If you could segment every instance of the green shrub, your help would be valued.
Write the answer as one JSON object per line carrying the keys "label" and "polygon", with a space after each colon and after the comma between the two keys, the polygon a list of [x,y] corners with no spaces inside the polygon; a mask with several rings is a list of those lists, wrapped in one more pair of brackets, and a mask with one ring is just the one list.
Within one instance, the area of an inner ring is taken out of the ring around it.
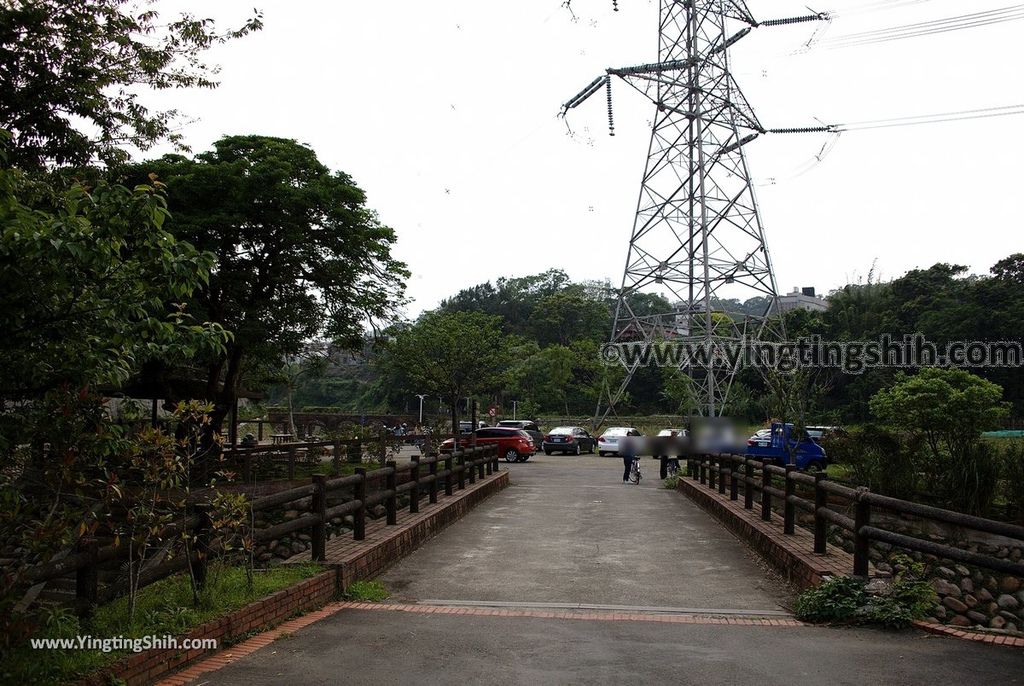
{"label": "green shrub", "polygon": [[1008,441],[997,448],[994,444],[989,444],[993,449],[998,451],[1003,488],[1002,496],[1012,508],[1018,521],[1024,522],[1024,441]]}
{"label": "green shrub", "polygon": [[863,581],[847,577],[837,577],[830,579],[798,596],[795,606],[796,616],[801,620],[815,622],[859,624],[874,624],[896,629],[905,627],[915,620],[925,617],[934,605],[937,599],[935,592],[929,583],[923,579],[925,570],[923,565],[902,554],[896,554],[890,557],[890,563],[898,572],[885,594],[874,595],[869,594]]}
{"label": "green shrub", "polygon": [[911,497],[916,490],[918,475],[924,458],[922,437],[914,434],[902,434],[888,431],[869,425],[860,429],[826,438],[823,444],[832,462],[849,468],[856,482],[882,494],[903,498]]}
{"label": "green shrub", "polygon": [[829,622],[842,623],[852,621],[860,608],[864,606],[868,597],[865,591],[863,582],[850,577],[833,577],[823,582],[815,588],[806,591],[797,597],[794,609],[798,619],[813,622]]}

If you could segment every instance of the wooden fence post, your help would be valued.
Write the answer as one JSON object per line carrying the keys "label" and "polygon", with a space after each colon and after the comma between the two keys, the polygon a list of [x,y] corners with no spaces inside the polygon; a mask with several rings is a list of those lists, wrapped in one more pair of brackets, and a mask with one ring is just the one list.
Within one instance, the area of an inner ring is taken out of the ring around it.
{"label": "wooden fence post", "polygon": [[709,489],[713,490],[716,488],[717,468],[714,457],[708,455],[708,485]]}
{"label": "wooden fence post", "polygon": [[245,452],[242,457],[243,461],[243,483],[248,483],[252,482],[253,478],[252,462],[253,456],[251,452]]}
{"label": "wooden fence post", "polygon": [[469,459],[466,464],[468,470],[469,482],[471,484],[475,483],[476,477],[476,466],[474,463],[478,455],[478,448],[472,447],[467,452]]}
{"label": "wooden fence post", "polygon": [[869,571],[869,538],[861,533],[862,528],[870,525],[871,515],[869,501],[865,498],[866,492],[862,490],[858,495],[855,507],[854,542],[854,563],[853,576],[867,579]]}
{"label": "wooden fence post", "polygon": [[432,460],[429,464],[428,473],[432,477],[428,487],[429,497],[428,502],[432,504],[437,503],[437,494],[438,490],[437,475],[437,456],[428,456]]}
{"label": "wooden fence post", "polygon": [[326,539],[327,535],[326,506],[326,475],[315,474],[312,478],[314,490],[311,502],[311,512],[320,519],[311,528],[311,561],[321,562],[326,559]]}
{"label": "wooden fence post", "polygon": [[699,482],[701,485],[705,485],[707,480],[706,463],[706,456],[701,455],[699,459],[697,467],[699,474]]}
{"label": "wooden fence post", "polygon": [[484,454],[488,449],[485,447],[480,448],[481,454],[478,458],[480,461],[477,466],[478,477],[482,481],[485,477],[485,464],[489,462],[489,458]]}
{"label": "wooden fence post", "polygon": [[366,482],[366,468],[359,467],[355,469],[355,473],[361,477],[354,487],[354,498],[361,502],[358,508],[354,513],[353,536],[354,540],[364,540],[365,536],[366,506],[365,502],[367,489]]}
{"label": "wooden fence post", "polygon": [[294,475],[295,464],[297,453],[297,449],[294,447],[290,447],[288,450],[288,463],[287,472],[289,480],[294,480]]}
{"label": "wooden fence post", "polygon": [[459,450],[456,457],[458,476],[458,486],[459,490],[465,489],[465,473],[466,469],[465,450]]}
{"label": "wooden fence post", "polygon": [[358,439],[353,439],[347,442],[347,461],[351,464],[362,464],[362,440],[357,438]]}
{"label": "wooden fence post", "polygon": [[793,478],[796,467],[790,464],[785,466],[785,491],[784,514],[784,534],[791,535],[795,533],[796,504],[792,501],[796,494],[795,491],[796,483]]}
{"label": "wooden fence post", "polygon": [[827,480],[827,475],[823,472],[817,472],[815,475],[815,528],[814,551],[817,554],[826,554],[827,546],[827,521],[822,513],[827,507],[828,494],[823,487],[823,481]]}
{"label": "wooden fence post", "polygon": [[445,456],[445,469],[446,473],[445,478],[445,495],[450,497],[453,493],[452,485],[453,483],[453,459],[450,453]]}
{"label": "wooden fence post", "polygon": [[98,559],[99,542],[93,537],[82,537],[77,544],[78,551],[86,554],[87,558],[86,564],[76,570],[75,592],[76,596],[76,611],[79,616],[85,618],[92,615],[98,602]]}
{"label": "wooden fence post", "polygon": [[738,488],[739,474],[740,476],[738,461],[733,458],[730,458],[731,463],[730,478],[730,501],[738,501]]}
{"label": "wooden fence post", "polygon": [[744,490],[744,508],[750,511],[753,507],[753,500],[754,488],[753,484],[754,474],[754,468],[748,458],[744,458],[745,475]]}
{"label": "wooden fence post", "polygon": [[397,480],[397,463],[393,460],[388,460],[385,465],[386,469],[390,470],[385,477],[385,487],[390,493],[385,502],[386,514],[386,521],[387,525],[397,525],[397,496],[396,492]]}
{"label": "wooden fence post", "polygon": [[334,440],[332,448],[332,469],[336,474],[341,464],[342,454],[342,444],[340,440]]}
{"label": "wooden fence post", "polygon": [[725,494],[726,490],[726,477],[729,471],[724,465],[725,460],[720,456],[717,460],[717,469],[719,481],[718,486],[718,492],[721,494]]}
{"label": "wooden fence post", "polygon": [[419,500],[419,486],[420,456],[411,456],[412,466],[410,473],[412,482],[412,487],[409,492],[410,496],[409,509],[410,514],[419,512],[418,502]]}
{"label": "wooden fence post", "polygon": [[762,459],[761,470],[762,468],[761,479],[762,486],[761,491],[761,519],[764,521],[771,521],[771,495],[768,490],[771,486],[772,482],[771,478],[771,474],[768,469],[768,459]]}

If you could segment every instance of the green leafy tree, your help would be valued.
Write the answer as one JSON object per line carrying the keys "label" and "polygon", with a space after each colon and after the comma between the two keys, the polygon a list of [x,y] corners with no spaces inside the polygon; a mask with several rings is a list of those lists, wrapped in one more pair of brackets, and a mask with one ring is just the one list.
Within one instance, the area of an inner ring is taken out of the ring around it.
{"label": "green leafy tree", "polygon": [[992,502],[998,477],[998,460],[991,450],[980,441],[981,432],[1000,426],[1009,414],[1009,404],[1002,400],[1002,388],[964,370],[957,369],[925,368],[912,377],[903,377],[891,387],[878,392],[870,401],[871,412],[879,419],[901,429],[917,432],[924,436],[933,460],[928,469],[937,477],[941,494],[953,506],[971,513],[984,514]]}
{"label": "green leafy tree", "polygon": [[462,399],[479,394],[491,393],[498,389],[504,379],[510,360],[509,339],[502,333],[499,318],[474,312],[433,312],[422,315],[414,324],[395,329],[376,364],[403,375],[411,385],[410,392],[428,394],[442,399],[450,409],[453,426],[457,427],[459,403]]}
{"label": "green leafy tree", "polygon": [[307,341],[323,336],[340,347],[357,349],[362,346],[365,325],[390,318],[401,301],[408,270],[390,254],[396,237],[366,205],[365,193],[344,172],[331,173],[309,148],[290,140],[259,136],[231,136],[216,142],[213,150],[190,159],[176,155],[140,164],[128,172],[137,178],[153,173],[167,184],[174,220],[171,226],[175,236],[217,256],[209,285],[192,300],[192,307],[209,321],[218,323],[235,334],[222,354],[205,358],[197,374],[206,380],[205,399],[213,401],[212,428],[219,428],[235,400],[247,370],[274,366],[287,356],[300,354]]}
{"label": "green leafy tree", "polygon": [[605,304],[588,296],[579,288],[571,288],[544,297],[537,302],[530,320],[530,326],[538,343],[543,346],[552,344],[566,346],[575,341],[586,339],[601,341],[609,336],[609,311]]}
{"label": "green leafy tree", "polygon": [[154,8],[139,11],[139,3],[126,0],[20,0],[0,4],[0,107],[0,127],[13,133],[11,164],[28,170],[50,165],[84,165],[99,160],[107,163],[127,161],[126,145],[144,149],[163,138],[179,143],[182,135],[172,129],[179,113],[172,111],[152,112],[144,104],[140,94],[147,89],[214,88],[216,69],[203,63],[207,49],[261,28],[261,16],[258,12],[236,29],[219,32],[212,21],[185,14],[165,20]]}
{"label": "green leafy tree", "polygon": [[18,171],[0,169],[0,325],[5,332],[0,345],[0,400],[37,399],[58,388],[122,384],[147,361],[157,358],[183,360],[195,355],[223,350],[228,338],[221,326],[196,323],[185,304],[207,281],[214,257],[174,237],[166,228],[168,213],[160,184],[142,185],[132,188],[104,183],[90,189],[77,184],[56,196],[61,200],[52,214],[30,208],[21,202],[27,182]]}

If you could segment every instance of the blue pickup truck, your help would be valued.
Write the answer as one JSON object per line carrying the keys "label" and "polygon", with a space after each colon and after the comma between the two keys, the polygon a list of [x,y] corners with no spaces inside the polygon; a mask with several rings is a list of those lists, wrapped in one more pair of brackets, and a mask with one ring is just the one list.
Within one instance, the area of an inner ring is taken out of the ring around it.
{"label": "blue pickup truck", "polygon": [[812,471],[824,470],[829,463],[825,450],[815,441],[803,432],[804,435],[798,438],[793,436],[794,430],[793,423],[772,423],[770,432],[766,435],[755,435],[748,440],[745,455],[757,459],[769,458],[773,463],[782,466],[789,464],[791,455],[795,458],[795,465],[799,470]]}

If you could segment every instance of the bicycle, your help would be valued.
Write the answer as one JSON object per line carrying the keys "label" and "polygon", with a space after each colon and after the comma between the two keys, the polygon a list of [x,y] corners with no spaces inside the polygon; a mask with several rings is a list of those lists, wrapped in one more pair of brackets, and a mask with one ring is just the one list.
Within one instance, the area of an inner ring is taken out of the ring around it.
{"label": "bicycle", "polygon": [[631,466],[629,474],[629,480],[635,484],[639,484],[642,477],[639,457],[634,457]]}

